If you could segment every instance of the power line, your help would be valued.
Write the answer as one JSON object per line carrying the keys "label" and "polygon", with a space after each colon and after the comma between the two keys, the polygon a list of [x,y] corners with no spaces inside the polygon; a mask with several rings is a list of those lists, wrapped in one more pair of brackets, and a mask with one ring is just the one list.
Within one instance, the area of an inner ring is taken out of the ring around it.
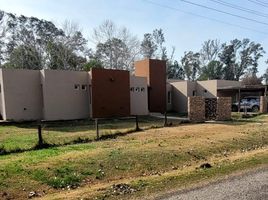
{"label": "power line", "polygon": [[251,0],[247,0],[250,2],[251,2],[260,6],[267,7],[268,9],[268,5],[260,1],[255,0],[257,1]]}
{"label": "power line", "polygon": [[213,8],[203,5],[189,1],[185,0],[180,0],[180,1],[193,5],[204,8],[215,11],[221,13],[229,15],[235,17],[250,21],[261,24],[266,25],[268,26],[268,23],[260,21],[246,17],[242,16],[227,12]]}
{"label": "power line", "polygon": [[242,11],[253,14],[259,16],[268,18],[268,14],[267,14],[254,10],[243,7],[233,4],[220,0],[209,0],[218,4],[224,5],[224,6],[228,7]]}
{"label": "power line", "polygon": [[198,17],[213,21],[227,25],[240,28],[243,29],[255,32],[263,34],[268,35],[268,32],[265,32],[254,29],[247,27],[239,25],[233,24],[228,22],[213,18],[201,15],[186,11],[180,9],[165,5],[154,2],[150,0],[142,0],[144,1],[153,5],[154,5],[171,10],[184,13]]}

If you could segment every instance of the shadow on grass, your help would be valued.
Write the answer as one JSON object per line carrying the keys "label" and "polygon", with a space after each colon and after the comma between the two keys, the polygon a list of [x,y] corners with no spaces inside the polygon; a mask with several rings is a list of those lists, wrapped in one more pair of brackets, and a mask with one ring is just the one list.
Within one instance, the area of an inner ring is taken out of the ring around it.
{"label": "shadow on grass", "polygon": [[62,147],[62,146],[78,144],[89,143],[100,141],[102,141],[112,139],[116,139],[116,138],[128,135],[132,133],[135,133],[150,129],[154,129],[161,128],[164,126],[153,126],[146,128],[142,129],[138,128],[139,129],[132,129],[122,132],[118,131],[114,133],[102,135],[97,139],[93,139],[85,138],[78,137],[78,138],[69,142],[66,142],[62,144],[48,143],[44,141],[42,144],[36,144],[35,146],[26,149],[18,148],[11,150],[7,150],[3,147],[0,146],[0,155],[7,155],[17,153],[19,153],[31,151],[45,149],[57,147]]}

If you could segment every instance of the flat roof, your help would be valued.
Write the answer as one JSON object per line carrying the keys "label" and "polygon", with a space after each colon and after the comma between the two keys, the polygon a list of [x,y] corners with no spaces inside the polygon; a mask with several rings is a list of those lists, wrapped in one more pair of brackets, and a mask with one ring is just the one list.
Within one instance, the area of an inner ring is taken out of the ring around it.
{"label": "flat roof", "polygon": [[262,89],[261,90],[266,88],[268,86],[266,85],[243,85],[241,86],[226,86],[217,88],[217,90],[240,90],[238,89],[243,90],[254,90],[254,89],[258,90]]}

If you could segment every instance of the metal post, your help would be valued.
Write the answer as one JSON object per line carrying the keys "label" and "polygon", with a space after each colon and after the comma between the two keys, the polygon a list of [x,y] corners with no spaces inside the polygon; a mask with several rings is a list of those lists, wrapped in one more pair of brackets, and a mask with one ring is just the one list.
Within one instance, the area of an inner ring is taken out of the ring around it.
{"label": "metal post", "polygon": [[167,112],[165,112],[164,115],[164,126],[167,126]]}
{"label": "metal post", "polygon": [[39,147],[43,146],[43,142],[42,133],[42,129],[41,125],[38,125],[38,143]]}
{"label": "metal post", "polygon": [[134,130],[139,131],[140,130],[138,122],[138,115],[135,116],[136,122],[136,129]]}
{"label": "metal post", "polygon": [[99,132],[98,119],[96,117],[95,122],[95,126],[96,130],[97,140],[99,140]]}
{"label": "metal post", "polygon": [[240,100],[241,102],[241,96],[240,89],[239,87],[238,96],[238,111],[240,114],[240,109],[241,105]]}

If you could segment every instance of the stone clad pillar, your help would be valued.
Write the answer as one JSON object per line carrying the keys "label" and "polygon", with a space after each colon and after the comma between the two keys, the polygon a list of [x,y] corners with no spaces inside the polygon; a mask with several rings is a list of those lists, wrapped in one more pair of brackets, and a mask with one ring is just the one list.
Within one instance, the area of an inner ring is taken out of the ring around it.
{"label": "stone clad pillar", "polygon": [[231,118],[231,113],[232,101],[231,97],[218,97],[217,100],[217,120],[223,121],[224,120],[230,120]]}
{"label": "stone clad pillar", "polygon": [[188,97],[188,117],[190,121],[199,122],[204,122],[205,120],[205,99],[203,97],[199,96],[195,96],[191,97]]}
{"label": "stone clad pillar", "polygon": [[265,96],[260,96],[260,113],[267,113],[267,97]]}

